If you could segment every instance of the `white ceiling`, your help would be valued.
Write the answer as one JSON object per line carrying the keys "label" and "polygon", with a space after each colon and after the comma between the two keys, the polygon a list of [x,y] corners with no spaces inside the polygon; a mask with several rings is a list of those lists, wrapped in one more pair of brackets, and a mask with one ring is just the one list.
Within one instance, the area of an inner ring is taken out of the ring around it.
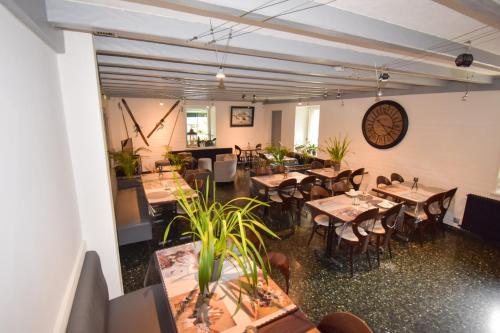
{"label": "white ceiling", "polygon": [[[111,33],[112,37],[95,37],[103,92],[112,95],[236,100],[255,94],[258,100],[304,99],[335,96],[339,90],[347,95],[369,91],[375,93],[379,87],[387,91],[410,91],[423,87],[446,89],[454,82],[468,82],[480,85],[489,85],[500,75],[500,34],[495,19],[500,17],[500,5],[492,0],[481,0],[488,10],[474,8],[468,12],[467,6],[476,6],[473,0],[456,0],[451,10],[450,0],[355,0],[320,1],[302,0],[263,0],[259,1],[239,0],[79,0],[46,0],[48,18],[55,26],[83,31]],[[471,40],[475,61],[472,67],[466,70],[454,66],[454,57],[466,49],[466,40]],[[376,82],[375,66],[389,72],[391,79],[387,82]],[[223,89],[214,77],[221,63],[226,74]],[[210,34],[210,25],[215,28],[215,35]],[[228,41],[229,30],[233,37]],[[247,13],[259,6],[259,10]]]}

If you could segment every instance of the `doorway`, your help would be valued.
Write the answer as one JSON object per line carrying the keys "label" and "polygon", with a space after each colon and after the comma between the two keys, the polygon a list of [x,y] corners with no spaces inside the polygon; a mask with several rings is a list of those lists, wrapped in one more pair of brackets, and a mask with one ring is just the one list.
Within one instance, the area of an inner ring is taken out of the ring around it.
{"label": "doorway", "polygon": [[280,144],[281,138],[281,129],[282,115],[282,111],[272,111],[272,120],[271,139],[271,143],[273,146],[277,146]]}

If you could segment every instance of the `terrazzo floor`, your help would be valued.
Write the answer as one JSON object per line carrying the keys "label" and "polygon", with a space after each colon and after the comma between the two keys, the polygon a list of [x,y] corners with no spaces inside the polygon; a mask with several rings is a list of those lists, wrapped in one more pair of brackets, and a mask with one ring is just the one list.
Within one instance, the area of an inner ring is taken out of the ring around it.
{"label": "terrazzo floor", "polygon": [[[310,224],[305,217],[302,223],[291,237],[281,240],[270,240],[266,243],[269,249],[286,253],[291,260],[292,275],[289,295],[316,324],[325,315],[334,311],[350,311],[361,317],[377,332],[500,332],[500,248],[477,239],[460,231],[447,231],[445,236],[439,236],[433,241],[429,240],[422,246],[415,242],[405,243],[393,242],[393,258],[382,258],[380,268],[373,260],[373,269],[369,270],[364,257],[355,262],[355,274],[351,279],[346,265],[340,269],[318,260],[314,250],[322,250],[324,242],[321,236],[316,236],[308,248],[307,241],[311,231]],[[146,244],[140,243],[121,247],[120,252],[125,293],[141,288],[150,256]],[[218,200],[227,200],[236,196],[248,195],[248,174],[240,169],[236,183],[218,186]],[[280,285],[285,286],[278,273],[272,272],[272,276]],[[345,264],[345,256],[340,252],[337,258]]]}

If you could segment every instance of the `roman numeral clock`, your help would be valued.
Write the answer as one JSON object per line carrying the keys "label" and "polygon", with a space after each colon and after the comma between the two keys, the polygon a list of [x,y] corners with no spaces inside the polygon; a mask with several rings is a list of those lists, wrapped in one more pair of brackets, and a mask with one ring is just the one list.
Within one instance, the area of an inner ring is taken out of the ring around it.
{"label": "roman numeral clock", "polygon": [[379,149],[387,149],[395,146],[400,143],[406,134],[408,127],[408,117],[406,112],[401,105],[393,101],[386,100],[378,102],[371,106],[365,114],[362,123],[362,132],[367,142],[372,146]]}

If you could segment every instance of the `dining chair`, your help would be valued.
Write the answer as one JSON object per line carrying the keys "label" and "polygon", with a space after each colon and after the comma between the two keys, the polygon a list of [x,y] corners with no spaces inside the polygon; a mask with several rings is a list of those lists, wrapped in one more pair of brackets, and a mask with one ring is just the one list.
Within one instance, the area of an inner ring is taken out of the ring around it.
{"label": "dining chair", "polygon": [[438,221],[441,228],[444,236],[445,232],[444,218],[447,212],[456,193],[457,189],[458,188],[453,188],[443,194],[442,199],[439,204],[441,213],[439,216]]}
{"label": "dining chair", "polygon": [[[387,177],[383,176],[378,176],[376,179],[376,187],[378,188],[388,186],[392,184],[390,180]],[[376,195],[381,198],[390,199],[391,201],[395,201],[390,198],[393,198],[385,194],[376,192]]]}
{"label": "dining chair", "polygon": [[284,213],[289,213],[294,220],[292,210],[294,199],[294,193],[296,192],[297,182],[296,178],[289,178],[291,179],[286,179],[282,181],[279,185],[277,189],[277,193],[269,197],[271,204],[276,204],[280,206],[280,217],[282,217]]}
{"label": "dining chair", "polygon": [[308,201],[311,200],[310,197],[310,192],[316,181],[316,177],[314,176],[307,176],[300,181],[297,187],[297,191],[295,191],[294,196],[297,201],[298,215],[297,213],[299,220],[299,226],[300,224],[300,218],[304,204]]}
{"label": "dining chair", "polygon": [[256,149],[257,151],[262,150],[262,145],[263,144],[259,143],[256,145]]}
{"label": "dining chair", "polygon": [[344,194],[349,191],[349,186],[346,182],[342,181],[340,181],[332,184],[331,189],[332,195],[335,196]]}
{"label": "dining chair", "polygon": [[392,173],[390,176],[391,183],[396,182],[400,183],[404,183],[404,178],[400,175],[397,173]]}
{"label": "dining chair", "polygon": [[[376,238],[377,263],[380,268],[380,249],[381,245],[384,250],[388,250],[390,259],[392,259],[392,251],[390,243],[391,238],[395,229],[397,225],[397,219],[401,210],[403,204],[399,203],[394,206],[383,213],[380,218],[376,220],[374,226],[369,229],[369,233]],[[381,239],[383,236],[383,244],[381,244]]]}
{"label": "dining chair", "polygon": [[321,320],[317,327],[321,333],[373,333],[373,330],[369,327],[367,323],[357,316],[349,312],[337,312],[326,315]]}
{"label": "dining chair", "polygon": [[349,177],[349,182],[353,189],[357,191],[358,191],[360,187],[363,180],[365,170],[364,168],[360,168],[354,171],[353,171]]}
{"label": "dining chair", "polygon": [[[329,223],[330,217],[325,214],[320,214],[316,211],[312,210],[311,220],[313,224],[311,232],[307,245],[309,246],[311,242],[313,237],[316,233],[326,238],[327,228],[329,227]],[[330,197],[330,193],[324,188],[316,185],[311,188],[310,195],[311,200],[316,200]],[[317,232],[320,230],[324,231],[321,233]]]}
{"label": "dining chair", "polygon": [[283,277],[285,281],[286,289],[285,287],[285,291],[288,295],[289,290],[291,273],[290,268],[290,261],[287,255],[281,252],[269,251],[262,258],[264,263],[268,263],[271,269],[275,269],[279,270]]}
{"label": "dining chair", "polygon": [[321,162],[316,160],[312,162],[310,166],[311,169],[317,169],[324,168],[324,164]]}
{"label": "dining chair", "polygon": [[414,208],[407,209],[404,213],[404,223],[408,225],[408,224],[413,225],[413,229],[417,230],[419,234],[419,239],[420,245],[423,245],[423,241],[424,231],[430,227],[434,229],[434,234],[436,234],[439,223],[439,218],[442,213],[440,205],[440,201],[442,200],[444,193],[437,193],[428,198],[423,204],[421,211],[415,212]]}
{"label": "dining chair", "polygon": [[351,222],[347,222],[347,224],[336,227],[335,232],[341,243],[347,246],[351,278],[353,275],[353,255],[355,248],[359,253],[360,255],[365,254],[370,270],[371,268],[371,261],[368,246],[369,234],[364,230],[373,225],[378,216],[379,208],[373,208],[361,213]]}
{"label": "dining chair", "polygon": [[[340,182],[344,182],[346,185],[347,188],[349,183],[349,178],[352,172],[351,170],[343,170],[345,171],[341,171],[336,177],[331,180],[329,188],[333,195],[334,191],[333,190],[333,184]],[[347,191],[349,190],[348,188]]]}
{"label": "dining chair", "polygon": [[247,163],[244,155],[242,155],[242,149],[237,145],[234,146],[235,149],[238,162],[239,165]]}

